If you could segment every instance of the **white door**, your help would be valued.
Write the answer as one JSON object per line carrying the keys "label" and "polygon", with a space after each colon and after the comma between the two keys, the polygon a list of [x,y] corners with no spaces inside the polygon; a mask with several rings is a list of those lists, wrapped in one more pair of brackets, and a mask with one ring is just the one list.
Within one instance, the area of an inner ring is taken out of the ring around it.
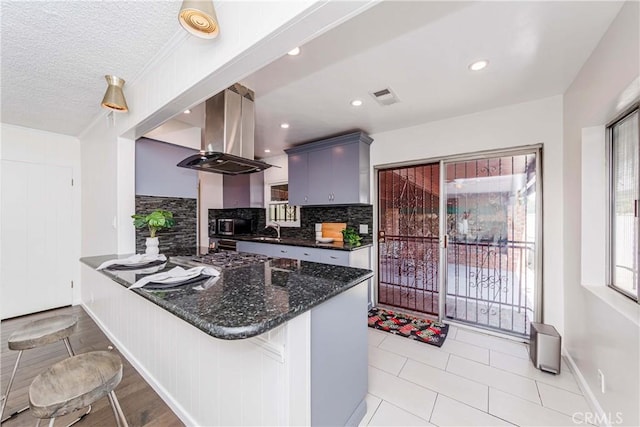
{"label": "white door", "polygon": [[75,239],[72,226],[73,201],[72,196],[72,168],[41,164],[2,160],[1,174],[0,211],[0,318],[3,319],[72,304],[72,290],[71,286]]}

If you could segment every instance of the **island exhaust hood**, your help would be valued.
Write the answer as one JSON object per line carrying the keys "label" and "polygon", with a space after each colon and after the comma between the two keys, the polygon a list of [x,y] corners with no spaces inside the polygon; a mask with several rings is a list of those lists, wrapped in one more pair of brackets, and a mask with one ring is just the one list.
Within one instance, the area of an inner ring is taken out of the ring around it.
{"label": "island exhaust hood", "polygon": [[200,153],[189,157],[181,161],[177,166],[208,172],[230,175],[248,174],[262,171],[272,166],[266,163],[254,159],[254,137],[255,119],[254,92],[238,83],[207,100],[205,104],[205,125],[202,131],[201,148]]}

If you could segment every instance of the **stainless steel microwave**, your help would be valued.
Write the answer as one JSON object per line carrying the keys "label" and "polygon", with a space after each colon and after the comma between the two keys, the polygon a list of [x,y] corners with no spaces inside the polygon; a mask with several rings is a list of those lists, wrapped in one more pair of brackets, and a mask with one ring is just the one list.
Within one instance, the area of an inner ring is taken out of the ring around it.
{"label": "stainless steel microwave", "polygon": [[217,219],[217,234],[227,236],[247,234],[251,234],[251,221],[244,219]]}

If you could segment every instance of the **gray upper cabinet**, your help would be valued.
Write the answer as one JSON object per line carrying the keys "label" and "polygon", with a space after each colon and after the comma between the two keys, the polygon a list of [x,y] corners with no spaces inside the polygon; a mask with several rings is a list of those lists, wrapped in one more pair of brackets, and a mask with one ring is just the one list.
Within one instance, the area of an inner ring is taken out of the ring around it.
{"label": "gray upper cabinet", "polygon": [[304,152],[288,155],[288,184],[289,198],[288,203],[293,206],[308,205],[308,153]]}
{"label": "gray upper cabinet", "polygon": [[370,145],[373,141],[369,136],[361,132],[357,132],[298,146],[284,151],[288,154],[289,191],[289,205],[296,205],[365,204],[369,204],[369,151]]}

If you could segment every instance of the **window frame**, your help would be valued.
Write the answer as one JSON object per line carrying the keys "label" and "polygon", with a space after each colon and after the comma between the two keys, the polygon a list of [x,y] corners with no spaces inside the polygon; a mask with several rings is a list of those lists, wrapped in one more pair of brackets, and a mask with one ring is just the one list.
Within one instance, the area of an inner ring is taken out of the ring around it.
{"label": "window frame", "polygon": [[[614,127],[635,113],[639,114],[638,127],[639,145],[640,143],[640,102],[636,102],[616,117],[606,125],[606,150],[607,172],[607,201],[609,205],[607,211],[607,250],[607,287],[640,304],[640,274],[636,274],[636,294],[615,285],[615,277],[615,231],[614,226],[615,208],[616,198],[615,200],[614,165]],[[638,173],[638,194],[636,194],[635,221],[640,221],[640,173]],[[636,265],[640,267],[640,224],[637,224],[635,230],[638,235],[636,238],[639,243],[636,249]],[[640,165],[640,151],[637,160]]]}
{"label": "window frame", "polygon": [[294,206],[296,210],[296,221],[274,221],[269,218],[271,205],[287,204],[288,206],[288,201],[271,201],[271,187],[281,185],[287,184],[288,186],[288,181],[274,181],[266,184],[267,190],[266,189],[265,212],[265,218],[267,224],[272,223],[277,223],[281,227],[300,227],[301,223],[300,212],[300,206]]}

